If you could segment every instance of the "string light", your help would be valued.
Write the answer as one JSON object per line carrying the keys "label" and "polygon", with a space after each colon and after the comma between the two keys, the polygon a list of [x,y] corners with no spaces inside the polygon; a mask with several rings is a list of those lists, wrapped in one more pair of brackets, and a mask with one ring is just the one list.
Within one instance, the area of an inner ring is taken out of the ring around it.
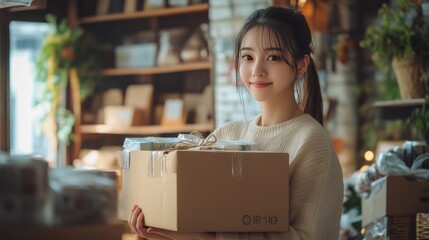
{"label": "string light", "polygon": [[305,4],[307,1],[308,0],[298,0],[298,8],[303,8]]}
{"label": "string light", "polygon": [[364,157],[367,162],[369,162],[373,160],[374,158],[374,154],[373,152],[368,150],[368,151],[365,152]]}

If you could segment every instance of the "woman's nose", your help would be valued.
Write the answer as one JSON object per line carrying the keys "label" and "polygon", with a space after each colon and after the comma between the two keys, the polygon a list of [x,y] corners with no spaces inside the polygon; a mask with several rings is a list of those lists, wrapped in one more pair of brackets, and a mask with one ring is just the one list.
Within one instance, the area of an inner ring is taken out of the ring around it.
{"label": "woman's nose", "polygon": [[261,62],[257,61],[256,63],[255,61],[255,64],[253,68],[252,75],[254,77],[259,77],[266,76],[266,70],[264,64]]}

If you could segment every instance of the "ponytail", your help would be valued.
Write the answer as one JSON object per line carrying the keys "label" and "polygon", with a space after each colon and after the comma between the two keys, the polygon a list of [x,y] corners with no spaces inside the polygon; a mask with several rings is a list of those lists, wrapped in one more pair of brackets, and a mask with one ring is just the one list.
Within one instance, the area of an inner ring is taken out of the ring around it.
{"label": "ponytail", "polygon": [[303,86],[300,102],[300,108],[306,113],[310,115],[315,119],[323,126],[323,111],[322,98],[319,80],[315,64],[311,56],[309,56],[310,60],[308,65],[306,77]]}

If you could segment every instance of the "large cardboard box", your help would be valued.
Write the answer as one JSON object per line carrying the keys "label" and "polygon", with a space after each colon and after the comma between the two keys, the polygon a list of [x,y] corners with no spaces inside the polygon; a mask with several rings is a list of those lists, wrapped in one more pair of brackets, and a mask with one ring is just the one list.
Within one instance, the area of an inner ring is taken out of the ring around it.
{"label": "large cardboard box", "polygon": [[137,204],[141,206],[145,215],[145,225],[154,227],[183,232],[242,232],[265,231],[288,231],[289,183],[289,162],[287,153],[234,151],[203,151],[181,150],[168,153],[165,157],[157,158],[157,152],[145,151],[132,151],[125,158],[123,153],[119,151],[119,157],[124,166],[122,170],[122,188],[119,194],[119,207],[118,211],[119,219],[128,220],[133,204]]}
{"label": "large cardboard box", "polygon": [[415,214],[421,212],[429,212],[429,182],[421,182],[405,176],[386,176],[373,182],[370,196],[366,199],[362,199],[362,226],[366,226],[373,220],[386,216],[406,216]]}

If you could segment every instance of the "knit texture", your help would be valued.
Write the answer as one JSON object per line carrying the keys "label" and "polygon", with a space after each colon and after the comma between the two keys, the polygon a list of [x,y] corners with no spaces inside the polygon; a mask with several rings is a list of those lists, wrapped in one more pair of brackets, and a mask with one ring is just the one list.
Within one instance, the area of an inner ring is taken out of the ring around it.
{"label": "knit texture", "polygon": [[304,114],[293,119],[276,125],[264,127],[257,124],[260,119],[260,115],[248,120],[231,122],[227,123],[213,132],[219,140],[239,140],[252,141],[260,145],[258,150],[265,151],[286,152],[290,155],[289,163],[290,167],[289,188],[290,197],[289,206],[289,231],[282,233],[217,233],[217,239],[299,239],[338,240],[339,226],[343,200],[343,180],[341,167],[326,130],[314,119],[310,115]]}

